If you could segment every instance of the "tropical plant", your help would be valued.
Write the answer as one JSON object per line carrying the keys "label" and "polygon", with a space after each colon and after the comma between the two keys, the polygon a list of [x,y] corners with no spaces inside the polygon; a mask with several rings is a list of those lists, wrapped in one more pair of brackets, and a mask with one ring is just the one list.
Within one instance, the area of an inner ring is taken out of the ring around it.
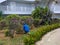
{"label": "tropical plant", "polygon": [[39,7],[37,7],[32,13],[32,17],[35,19],[42,19],[42,22],[40,23],[49,24],[51,21],[51,17],[52,13],[51,15],[49,8],[48,10],[48,7],[43,8]]}
{"label": "tropical plant", "polygon": [[44,8],[38,7],[36,8],[35,9],[32,13],[32,17],[35,19],[36,18],[40,19],[38,18],[42,18],[43,14],[42,16],[43,11],[42,13],[43,9]]}

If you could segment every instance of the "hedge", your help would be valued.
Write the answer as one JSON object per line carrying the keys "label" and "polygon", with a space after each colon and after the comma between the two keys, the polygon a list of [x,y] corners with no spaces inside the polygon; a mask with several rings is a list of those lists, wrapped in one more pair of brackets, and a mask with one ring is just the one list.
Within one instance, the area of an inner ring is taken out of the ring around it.
{"label": "hedge", "polygon": [[51,31],[55,29],[60,27],[60,24],[58,23],[56,24],[55,24],[44,26],[37,28],[33,30],[26,35],[23,36],[23,40],[25,45],[34,45],[34,43],[42,38],[42,36],[46,34],[46,33]]}

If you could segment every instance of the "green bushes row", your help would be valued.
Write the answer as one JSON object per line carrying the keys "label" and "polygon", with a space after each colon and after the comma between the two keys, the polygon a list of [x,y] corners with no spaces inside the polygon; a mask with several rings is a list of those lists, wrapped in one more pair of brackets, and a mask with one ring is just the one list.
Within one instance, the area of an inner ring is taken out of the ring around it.
{"label": "green bushes row", "polygon": [[[8,17],[3,17],[5,18],[1,20],[0,23],[0,30],[3,30],[8,29],[11,33],[11,30],[14,30],[14,33],[16,30],[16,34],[24,33],[23,32],[23,23],[27,23],[30,27],[32,30],[31,26],[32,27],[33,22],[33,18],[30,16],[21,16],[14,14],[10,15],[6,16]],[[5,33],[6,36],[9,36],[9,32],[7,30]]]}
{"label": "green bushes row", "polygon": [[37,41],[41,39],[43,35],[50,31],[54,30],[56,28],[60,27],[60,24],[53,24],[51,25],[43,26],[35,29],[30,32],[29,33],[29,34],[24,36],[23,38],[25,45],[32,45]]}
{"label": "green bushes row", "polygon": [[24,24],[22,23],[26,23],[31,26],[33,23],[33,18],[30,16],[21,16],[14,14],[10,15],[9,15],[0,21],[0,29],[3,30],[5,28],[12,27],[16,28],[14,27],[15,25],[17,29],[17,27],[21,27],[19,26]]}
{"label": "green bushes row", "polygon": [[35,27],[38,27],[41,19],[34,19],[34,22],[33,23]]}

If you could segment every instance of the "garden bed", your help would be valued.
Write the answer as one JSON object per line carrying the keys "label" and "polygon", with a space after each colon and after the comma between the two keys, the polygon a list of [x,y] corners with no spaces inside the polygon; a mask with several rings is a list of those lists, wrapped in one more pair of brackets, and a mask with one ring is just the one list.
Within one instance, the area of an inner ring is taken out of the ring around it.
{"label": "garden bed", "polygon": [[43,35],[44,35],[50,31],[54,30],[55,29],[60,27],[60,26],[59,22],[58,24],[55,24],[43,26],[36,28],[32,30],[27,34],[21,34],[23,35],[19,34],[20,35],[12,39],[0,39],[0,44],[5,45],[9,45],[7,44],[12,45],[34,45],[35,42],[41,39]]}
{"label": "garden bed", "polygon": [[35,29],[30,32],[29,31],[29,35],[26,35],[22,38],[25,40],[23,40],[25,44],[26,45],[34,45],[34,43],[42,38],[42,36],[51,31],[55,29],[60,27],[60,24],[58,23],[56,24],[55,24],[44,26],[40,27]]}

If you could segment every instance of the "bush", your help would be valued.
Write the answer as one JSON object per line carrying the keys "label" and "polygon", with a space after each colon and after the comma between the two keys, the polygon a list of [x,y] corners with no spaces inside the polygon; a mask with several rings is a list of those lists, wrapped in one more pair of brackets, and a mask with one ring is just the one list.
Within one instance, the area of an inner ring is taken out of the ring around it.
{"label": "bush", "polygon": [[48,9],[47,7],[43,8],[42,7],[38,7],[32,12],[32,16],[35,20],[35,18],[40,19],[47,15]]}
{"label": "bush", "polygon": [[[16,29],[18,29],[18,26],[19,28],[21,24],[20,23],[21,20],[19,15],[12,14],[14,15],[9,15],[5,18],[7,25],[8,23],[9,34],[10,32],[10,37],[13,37],[14,35],[14,31],[15,33]],[[8,33],[8,32],[7,31],[7,33]]]}
{"label": "bush", "polygon": [[51,22],[51,16],[52,14],[50,10],[46,7],[45,8],[37,7],[32,13],[32,17],[35,19],[42,19],[42,24],[45,25],[52,23]]}
{"label": "bush", "polygon": [[34,22],[33,23],[35,27],[38,27],[39,25],[40,19],[34,19]]}
{"label": "bush", "polygon": [[5,31],[5,35],[6,37],[10,37],[13,38],[14,36],[14,30],[12,30],[6,29]]}
{"label": "bush", "polygon": [[21,20],[22,25],[23,23],[27,23],[28,25],[32,25],[33,23],[33,18],[30,16],[23,16],[22,15]]}
{"label": "bush", "polygon": [[38,7],[32,12],[32,16],[35,20],[35,18],[39,18],[38,19],[42,17],[42,13],[43,9],[44,8]]}
{"label": "bush", "polygon": [[23,23],[26,23],[31,27],[33,23],[33,18],[30,16],[21,16],[13,14],[14,15],[9,15],[5,18],[7,25],[8,29],[10,30],[14,30],[15,31],[16,29],[16,33],[20,33],[22,31],[23,32],[21,28],[22,28]]}
{"label": "bush", "polygon": [[22,25],[20,25],[16,30],[16,34],[24,33],[23,32]]}
{"label": "bush", "polygon": [[8,26],[7,25],[6,20],[1,20],[0,23],[0,28],[1,30],[5,28],[4,27]]}
{"label": "bush", "polygon": [[20,16],[13,14],[14,15],[9,15],[5,18],[6,20],[7,25],[8,24],[9,29],[14,29],[14,30],[20,26],[20,20],[21,22]]}
{"label": "bush", "polygon": [[52,24],[54,23],[58,23],[56,22],[60,23],[60,19],[55,18],[53,19],[52,20]]}
{"label": "bush", "polygon": [[0,20],[2,20],[2,15],[3,15],[1,10],[0,13]]}
{"label": "bush", "polygon": [[48,32],[54,30],[56,28],[60,27],[60,24],[53,24],[51,25],[43,26],[35,29],[30,32],[29,31],[29,35],[25,35],[23,38],[25,45],[31,45],[35,43],[37,41],[41,39],[43,35],[44,35]]}
{"label": "bush", "polygon": [[5,31],[5,35],[6,37],[9,36],[9,30],[7,28]]}
{"label": "bush", "polygon": [[14,18],[18,19],[19,21],[20,17],[21,16],[14,14],[10,14],[12,15],[8,15],[5,19],[10,20]]}

